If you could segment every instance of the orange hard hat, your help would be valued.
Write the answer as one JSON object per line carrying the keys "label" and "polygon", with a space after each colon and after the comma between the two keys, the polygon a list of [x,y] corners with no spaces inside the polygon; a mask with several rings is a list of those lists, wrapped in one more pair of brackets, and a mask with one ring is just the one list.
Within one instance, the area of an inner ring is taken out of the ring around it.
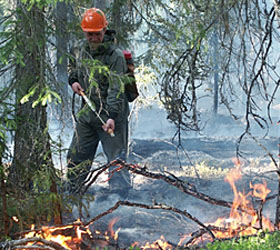
{"label": "orange hard hat", "polygon": [[86,10],[83,17],[81,24],[82,30],[86,32],[91,32],[100,31],[105,28],[107,27],[108,23],[105,15],[100,9],[96,8],[91,8],[87,10]]}

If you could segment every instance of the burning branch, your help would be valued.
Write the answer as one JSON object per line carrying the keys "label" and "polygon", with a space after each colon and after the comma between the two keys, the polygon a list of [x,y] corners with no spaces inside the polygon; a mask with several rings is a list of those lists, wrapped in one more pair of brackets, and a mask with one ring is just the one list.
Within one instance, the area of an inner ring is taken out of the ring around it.
{"label": "burning branch", "polygon": [[[120,171],[124,168],[134,173],[153,179],[162,180],[171,185],[177,188],[183,192],[201,200],[205,201],[211,204],[231,208],[230,219],[217,220],[216,224],[208,225],[204,224],[186,211],[183,211],[176,208],[161,204],[156,203],[152,205],[133,203],[126,201],[119,201],[112,207],[106,211],[98,215],[85,224],[85,227],[105,216],[115,211],[121,206],[127,206],[148,209],[157,209],[168,210],[184,216],[198,224],[201,227],[200,230],[192,234],[190,239],[187,244],[195,242],[197,238],[202,237],[206,233],[210,235],[212,239],[230,237],[234,237],[240,235],[254,234],[257,230],[262,229],[270,228],[270,230],[275,230],[275,228],[271,222],[262,215],[262,210],[266,200],[275,198],[274,196],[268,197],[267,196],[270,191],[265,184],[250,184],[252,191],[246,195],[239,192],[238,191],[234,183],[237,179],[241,178],[241,173],[239,169],[235,169],[224,179],[230,184],[233,189],[235,197],[234,203],[215,199],[203,193],[197,191],[196,187],[189,183],[183,181],[171,174],[168,176],[164,174],[151,172],[137,165],[130,164],[118,159],[98,168],[97,170],[92,171],[91,175],[88,181],[89,184],[85,187],[84,192],[92,185],[99,175],[111,166],[116,166],[115,170],[111,172],[112,176],[116,171]],[[249,194],[260,199],[261,203],[258,209],[255,209],[252,204],[249,204],[246,198]]]}
{"label": "burning branch", "polygon": [[[31,238],[26,238],[18,240],[9,241],[2,243],[0,243],[0,250],[20,249],[26,249],[24,250],[31,249],[36,249],[55,250],[68,250],[59,244],[55,242],[46,240],[42,238],[38,237],[33,237]],[[31,244],[32,242],[32,245],[28,245],[26,244]]]}

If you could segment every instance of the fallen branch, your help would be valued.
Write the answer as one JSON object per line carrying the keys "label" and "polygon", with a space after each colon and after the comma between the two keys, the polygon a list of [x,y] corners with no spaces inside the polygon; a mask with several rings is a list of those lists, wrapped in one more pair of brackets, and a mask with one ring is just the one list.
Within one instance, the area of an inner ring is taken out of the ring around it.
{"label": "fallen branch", "polygon": [[[82,184],[77,191],[77,193],[81,193],[83,196],[85,193],[92,184],[96,181],[99,176],[113,165],[114,165],[114,162],[118,160],[115,160],[96,169],[92,170],[85,182],[83,183]],[[92,175],[96,172],[97,172],[94,176]]]}
{"label": "fallen branch", "polygon": [[[122,168],[125,168],[133,173],[137,174],[153,179],[162,180],[171,185],[179,189],[179,190],[196,198],[204,201],[211,204],[225,207],[230,208],[232,207],[232,202],[221,200],[216,199],[209,196],[203,193],[197,191],[195,186],[187,182],[181,180],[175,176],[171,175],[173,178],[163,174],[150,172],[144,167],[142,169],[140,166],[132,164],[128,164],[124,161],[120,159],[112,161],[109,163],[102,166],[97,169],[93,170],[90,175],[92,179],[88,178],[88,182],[81,193],[84,194],[88,189],[96,180],[101,174],[112,166],[120,165],[119,170],[120,172]],[[255,212],[255,210],[250,210],[240,207],[239,206],[238,210],[251,214]],[[94,172],[97,172],[95,176],[92,177]],[[80,187],[79,192],[82,191]],[[113,174],[115,172],[112,172],[112,176]]]}
{"label": "fallen branch", "polygon": [[[42,238],[38,237],[33,237],[31,238],[26,238],[17,240],[7,241],[3,243],[0,243],[0,250],[5,250],[22,249],[26,249],[24,250],[31,249],[36,249],[55,250],[68,250],[59,244],[55,242],[46,240]],[[35,243],[31,245],[25,245],[29,243]],[[44,245],[38,244],[36,244],[38,242],[43,244]]]}
{"label": "fallen branch", "polygon": [[196,223],[206,230],[211,236],[214,241],[215,237],[211,230],[209,230],[207,226],[206,226],[196,218],[186,211],[185,210],[183,211],[177,208],[172,207],[161,204],[147,205],[146,204],[134,203],[127,201],[118,201],[115,205],[104,212],[91,219],[91,220],[86,223],[85,224],[86,227],[103,217],[113,212],[119,208],[121,206],[125,206],[142,208],[147,209],[159,209],[172,211],[176,213],[180,214],[188,218]]}
{"label": "fallen branch", "polygon": [[[137,165],[132,164],[128,164],[124,161],[119,159],[117,159],[99,168],[98,167],[98,172],[89,182],[85,188],[83,193],[87,191],[88,189],[94,182],[101,173],[105,171],[111,166],[121,165],[124,169],[125,168],[133,173],[137,174],[153,179],[162,180],[173,186],[174,186],[183,192],[193,196],[199,199],[214,205],[217,205],[229,208],[231,208],[232,204],[232,202],[230,202],[213,198],[203,193],[197,191],[195,186],[191,184],[173,177],[173,178],[167,176],[159,173],[148,172],[146,168],[142,168]],[[92,171],[95,172],[96,170]]]}

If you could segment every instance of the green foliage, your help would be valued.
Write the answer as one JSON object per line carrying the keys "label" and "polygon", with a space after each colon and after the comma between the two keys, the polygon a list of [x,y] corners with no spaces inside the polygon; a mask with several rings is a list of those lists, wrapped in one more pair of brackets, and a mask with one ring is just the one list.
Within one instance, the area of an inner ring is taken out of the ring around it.
{"label": "green foliage", "polygon": [[266,233],[260,232],[258,236],[254,237],[236,239],[232,240],[222,241],[216,241],[213,243],[209,243],[205,248],[201,248],[201,250],[255,250],[272,250],[280,249],[280,232],[268,233]]}
{"label": "green foliage", "polygon": [[[46,58],[52,53],[46,53],[46,43],[50,36],[55,35],[53,15],[50,19],[51,14],[56,5],[56,1],[37,1],[19,1],[13,5],[8,6],[6,1],[0,1],[2,14],[0,28],[0,59],[1,70],[0,75],[1,79],[0,94],[0,152],[1,164],[0,171],[7,187],[7,192],[0,197],[0,214],[3,214],[4,209],[7,211],[10,225],[9,230],[10,234],[29,228],[32,223],[45,224],[51,221],[58,212],[57,206],[61,203],[61,198],[54,190],[55,182],[59,183],[56,172],[52,165],[51,158],[51,151],[48,140],[48,132],[46,109],[41,108],[40,105],[45,106],[51,103],[61,103],[61,99],[52,83],[54,81],[53,74],[54,69],[50,58]],[[16,145],[22,145],[22,148],[18,147],[18,153],[24,157],[9,152],[9,145],[11,141]],[[20,105],[28,102],[32,103],[33,109],[27,110],[28,105]],[[0,222],[1,238],[3,230],[2,216],[0,216]],[[3,196],[7,201],[7,210],[3,207]],[[18,181],[13,181],[14,171],[18,176]],[[15,136],[22,144],[15,143]],[[18,156],[18,161],[10,162]],[[11,139],[7,133],[11,132]]]}
{"label": "green foliage", "polygon": [[[51,90],[49,86],[46,86],[40,91],[39,96],[32,104],[32,108],[34,108],[39,104],[41,103],[42,106],[45,106],[47,103],[48,102],[49,104],[53,102],[57,104],[57,103],[61,103],[61,98],[58,93],[52,90]],[[29,101],[29,99],[35,95],[38,90],[39,86],[38,85],[34,85],[25,96],[24,95],[20,101],[21,104],[23,104]],[[54,100],[53,98],[54,96]]]}
{"label": "green foliage", "polygon": [[96,74],[103,75],[105,76],[103,77],[108,77],[110,73],[110,72],[109,68],[105,65],[102,65],[99,60],[94,60],[86,59],[82,61],[82,64],[85,69],[88,69],[89,73],[88,72],[89,76],[90,89],[93,87],[98,87],[98,84],[96,80],[95,79]]}
{"label": "green foliage", "polygon": [[140,250],[142,248],[136,247],[131,246],[127,249],[132,250]]}
{"label": "green foliage", "polygon": [[96,79],[96,74],[99,78],[101,75],[108,79],[110,85],[112,85],[113,80],[117,81],[120,87],[120,90],[118,94],[117,92],[117,97],[121,94],[125,92],[125,85],[130,83],[130,77],[125,75],[121,76],[115,72],[111,71],[107,65],[103,65],[99,60],[94,60],[86,59],[82,61],[82,66],[86,69],[88,76],[90,86],[88,88],[88,93],[92,92],[92,88],[99,88],[98,83]]}
{"label": "green foliage", "polygon": [[70,0],[21,0],[21,2],[27,6],[27,10],[30,11],[30,10],[34,5],[40,9],[44,9],[42,8],[46,7],[50,5],[54,5],[52,6],[56,5],[57,2],[67,2],[65,3],[72,1]]}
{"label": "green foliage", "polygon": [[[57,175],[53,171],[53,169],[45,167],[35,171],[34,176],[32,183],[33,187],[31,191],[20,189],[18,189],[15,193],[15,189],[10,187],[7,181],[6,199],[7,205],[7,210],[9,221],[9,233],[12,234],[16,232],[21,231],[28,230],[32,224],[41,225],[46,225],[51,222],[53,222],[53,218],[57,215],[58,211],[58,206],[61,206],[63,208],[61,196],[55,193],[50,191],[52,184],[53,175]],[[0,211],[3,211],[3,207],[2,196],[0,198]],[[3,217],[0,215],[0,225],[3,225],[2,221]],[[1,234],[0,240],[3,239]],[[0,226],[0,230],[2,229]]]}

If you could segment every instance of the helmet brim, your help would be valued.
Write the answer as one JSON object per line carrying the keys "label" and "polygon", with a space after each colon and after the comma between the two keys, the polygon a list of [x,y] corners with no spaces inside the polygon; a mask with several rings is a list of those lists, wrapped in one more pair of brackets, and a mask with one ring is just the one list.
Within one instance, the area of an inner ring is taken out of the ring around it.
{"label": "helmet brim", "polygon": [[83,28],[81,29],[85,32],[98,32],[103,30],[104,28],[97,29],[87,28]]}

